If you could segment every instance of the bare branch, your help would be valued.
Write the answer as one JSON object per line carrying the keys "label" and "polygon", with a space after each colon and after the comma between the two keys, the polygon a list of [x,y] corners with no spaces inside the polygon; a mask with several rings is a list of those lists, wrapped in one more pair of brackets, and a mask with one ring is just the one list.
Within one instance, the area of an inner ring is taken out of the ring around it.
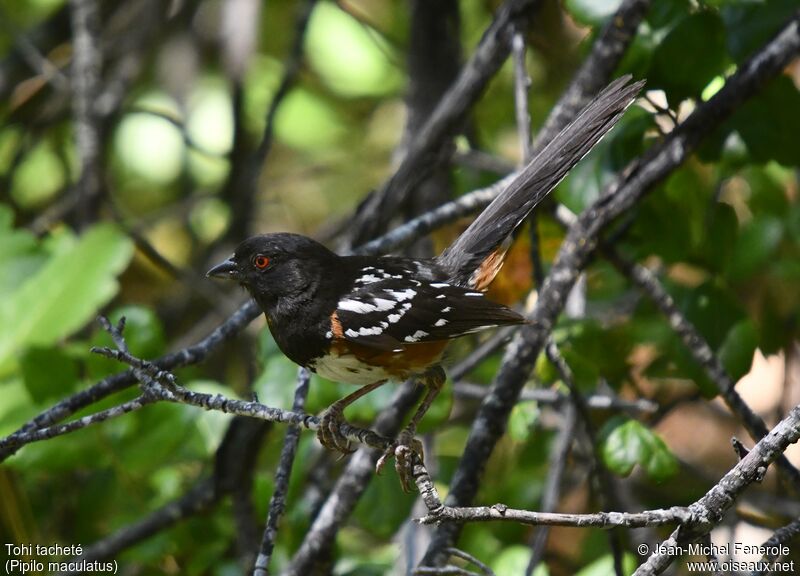
{"label": "bare branch", "polygon": [[800,437],[800,404],[791,410],[789,414],[752,448],[750,452],[699,500],[689,507],[693,519],[692,523],[678,528],[669,538],[656,548],[654,553],[634,572],[635,576],[648,576],[662,573],[677,557],[669,552],[682,545],[697,541],[704,537],[720,522],[725,514],[749,485],[757,481],[761,474],[760,469],[772,463],[780,457],[789,445],[797,442]]}
{"label": "bare branch", "polygon": [[301,67],[306,30],[313,10],[316,5],[316,0],[305,0],[299,5],[294,30],[294,36],[288,56],[284,61],[283,76],[267,111],[265,125],[260,142],[255,150],[238,161],[237,157],[244,146],[244,128],[242,124],[241,103],[241,89],[237,88],[238,109],[236,114],[237,122],[234,149],[232,153],[232,167],[227,181],[223,188],[222,197],[227,199],[231,208],[232,220],[229,226],[227,236],[240,238],[249,235],[254,214],[253,204],[257,190],[258,179],[273,143],[275,117],[280,106],[297,80]]}
{"label": "bare branch", "polygon": [[[137,382],[132,369],[108,377],[90,387],[60,401],[25,424],[12,434],[0,440],[0,461],[15,453],[21,446],[38,439],[30,435],[31,431],[49,427],[82,409],[116,392],[126,389]],[[196,344],[156,359],[152,363],[161,369],[167,370],[200,362],[225,342],[235,336],[255,318],[261,313],[255,302],[248,302],[242,306],[224,322]]]}
{"label": "bare branch", "polygon": [[[300,428],[296,426],[290,426],[286,433],[277,471],[275,475],[275,486],[270,501],[268,514],[261,544],[255,564],[253,576],[268,576],[269,565],[277,535],[278,523],[285,510],[290,478],[300,436]],[[303,412],[310,382],[310,372],[304,368],[299,368],[297,384],[292,408],[294,412]]]}
{"label": "bare branch", "polygon": [[[350,457],[346,467],[338,479],[333,489],[321,508],[304,538],[290,565],[285,572],[286,576],[303,576],[310,573],[320,558],[327,558],[332,549],[335,537],[341,525],[349,516],[375,474],[375,464],[386,448],[378,449],[363,447]],[[397,390],[389,404],[380,414],[373,425],[376,433],[393,437],[401,427],[405,414],[412,408],[419,398],[420,392],[411,380]]]}
{"label": "bare branch", "polygon": [[80,178],[77,186],[80,196],[80,221],[85,225],[91,217],[92,205],[100,191],[101,181],[100,151],[101,141],[100,128],[95,111],[94,104],[100,93],[102,58],[98,37],[100,28],[99,9],[95,0],[70,0],[73,35],[73,58],[72,71],[73,107],[76,147],[81,165]]}

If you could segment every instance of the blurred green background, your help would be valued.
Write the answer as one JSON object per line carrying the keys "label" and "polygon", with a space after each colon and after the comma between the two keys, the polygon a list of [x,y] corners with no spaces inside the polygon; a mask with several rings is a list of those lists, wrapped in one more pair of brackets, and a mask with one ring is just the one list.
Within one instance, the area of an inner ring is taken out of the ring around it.
{"label": "blurred green background", "polygon": [[[62,0],[1,0],[0,13],[0,436],[5,436],[54,403],[121,369],[117,364],[90,354],[89,347],[110,342],[93,320],[100,313],[129,319],[126,335],[133,353],[149,359],[196,342],[246,299],[242,291],[205,280],[203,273],[251,232],[303,232],[335,246],[357,204],[392,174],[405,129],[410,3],[394,0],[319,1],[310,17],[298,75],[276,112],[272,148],[257,173],[249,231],[233,226],[237,185],[231,166],[242,167],[260,142],[296,33],[297,2],[145,1],[100,2],[101,96],[98,100],[100,191],[87,215],[77,211],[80,164],[70,98],[70,7]],[[795,63],[705,140],[698,153],[635,208],[616,246],[627,255],[656,269],[681,308],[715,350],[735,381],[749,373],[754,357],[772,368],[745,397],[771,423],[798,399],[798,316],[800,293],[800,145],[800,66]],[[650,398],[664,406],[656,415],[628,417],[612,411],[594,413],[605,464],[643,509],[690,503],[736,461],[727,440],[742,430],[713,398],[717,391],[649,300],[639,297],[610,264],[598,259],[587,271],[587,316],[561,320],[554,333],[583,390]],[[64,436],[26,446],[0,466],[0,543],[92,544],[184,495],[190,487],[208,476],[231,417],[176,405],[158,405]],[[746,58],[767,40],[796,9],[796,0],[659,0],[653,4],[617,71],[648,79],[649,104],[630,109],[618,127],[557,189],[556,198],[576,212],[588,206],[620,170],[698,103],[711,97]],[[526,32],[532,125],[540,126],[618,2],[598,0],[547,0]],[[155,535],[115,557],[129,574],[239,574],[244,570],[232,500],[224,498],[208,510]],[[279,352],[261,320],[202,364],[176,371],[181,383],[195,390],[249,398],[289,409],[297,371]],[[519,403],[482,486],[479,502],[537,509],[558,421],[551,407]],[[333,563],[337,574],[388,574],[405,548],[399,536],[415,498],[402,495],[393,472],[375,479],[339,537]],[[476,105],[456,149],[478,149],[514,165],[521,161],[513,98],[513,68],[507,61]],[[295,552],[317,508],[312,469],[326,461],[311,433],[303,437],[273,563],[277,572]],[[426,419],[422,433],[432,430],[437,484],[444,492],[461,454],[476,403],[453,392],[451,385]],[[529,558],[530,527],[488,524],[467,526],[460,546],[489,564],[497,574],[522,574]],[[553,533],[543,574],[609,574],[607,537],[599,531],[561,530]],[[797,513],[771,477],[756,491],[771,504],[725,522],[729,531],[771,528]],[[260,521],[265,517],[284,428],[266,429],[253,476],[253,514]],[[531,288],[527,237],[522,237],[492,295],[510,304],[519,303]],[[576,445],[565,479],[561,507],[566,511],[596,510],[584,454]],[[465,0],[458,3],[462,54],[469,58],[500,2]],[[447,171],[452,196],[496,181],[498,174],[457,161]],[[314,377],[307,411],[317,413],[349,389]],[[353,406],[352,419],[367,424],[392,395],[386,387]],[[545,266],[553,260],[564,232],[546,215],[540,229]],[[470,381],[488,385],[500,364],[496,354],[470,375]],[[536,367],[537,385],[564,387],[544,359]],[[121,403],[137,395],[132,388],[96,403],[78,416]],[[454,226],[433,235],[439,249],[458,231]],[[680,433],[688,428],[709,440],[700,446]],[[463,357],[476,343],[455,345],[454,358]],[[654,114],[653,101],[671,113]],[[335,473],[344,463],[326,463]]]}

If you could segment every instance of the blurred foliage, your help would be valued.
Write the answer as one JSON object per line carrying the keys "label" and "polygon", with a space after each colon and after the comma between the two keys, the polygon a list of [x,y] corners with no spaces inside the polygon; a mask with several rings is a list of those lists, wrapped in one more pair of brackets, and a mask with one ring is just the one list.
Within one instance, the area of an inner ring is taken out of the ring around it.
{"label": "blurred foliage", "polygon": [[[102,197],[89,223],[71,211],[80,169],[66,87],[72,51],[65,0],[0,0],[0,195],[0,435],[8,434],[61,399],[121,370],[118,364],[88,352],[111,341],[92,321],[99,314],[127,318],[126,338],[132,352],[148,359],[194,342],[245,297],[200,277],[246,230],[231,230],[230,172],[260,141],[295,32],[295,2],[266,2],[255,21],[237,24],[257,32],[245,72],[238,78],[224,58],[228,40],[220,32],[226,3],[207,0],[174,3],[177,13],[159,22],[148,41],[137,47],[133,37],[143,31],[120,22],[134,2],[101,3],[107,50],[103,81],[110,81],[128,52],[143,68],[126,89],[120,109],[102,120]],[[749,372],[755,350],[775,354],[797,340],[800,303],[800,207],[797,171],[800,164],[800,76],[795,65],[706,137],[699,152],[642,201],[620,226],[619,250],[657,270],[678,306],[713,348],[734,380]],[[319,2],[309,22],[300,73],[275,116],[274,144],[258,178],[253,231],[292,230],[330,241],[361,199],[389,175],[403,130],[410,17],[407,3],[394,0]],[[0,530],[2,542],[92,544],[178,498],[213,470],[215,454],[232,418],[177,405],[158,405],[64,436],[26,446],[0,467]],[[717,391],[657,309],[608,264],[598,259],[587,271],[587,315],[560,320],[553,333],[583,393],[602,386],[626,397],[716,396]],[[710,99],[732,72],[796,10],[796,0],[658,0],[652,7],[617,72],[648,78],[648,96],[682,120],[697,102]],[[606,412],[592,413],[604,466],[643,492],[646,507],[681,505],[706,489],[721,470],[675,477],[684,464],[648,420]],[[117,561],[144,574],[241,574],[232,504],[226,499],[206,515],[182,521],[124,552]],[[487,470],[478,501],[534,509],[540,504],[555,436],[552,407],[528,400],[517,405]],[[543,17],[529,37],[530,109],[538,127],[618,0],[569,0]],[[296,367],[281,355],[267,330],[256,327],[204,363],[176,371],[180,381],[194,390],[258,398],[268,405],[291,408]],[[404,552],[399,538],[415,499],[400,492],[394,471],[374,480],[337,540],[336,574],[386,574]],[[598,199],[615,174],[672,127],[668,116],[638,106],[628,111],[619,126],[560,184],[555,197],[576,212]],[[505,65],[474,110],[469,143],[512,163],[520,161],[513,109],[513,69]],[[421,433],[431,433],[437,485],[444,495],[462,452],[476,404],[455,395],[450,382],[422,424]],[[312,434],[303,434],[273,563],[277,574],[300,544],[318,504],[307,489],[320,453]],[[502,574],[521,574],[529,559],[530,528],[483,523],[466,527],[460,546]],[[610,574],[613,561],[602,533],[584,531],[555,545],[535,574]],[[529,245],[523,233],[491,295],[513,305],[530,289]],[[259,453],[254,482],[255,518],[264,519],[284,434],[275,426]],[[585,476],[589,457],[575,449],[568,463],[564,492],[575,510],[597,509]],[[499,2],[461,1],[462,49],[470,55]],[[314,377],[306,409],[317,413],[353,388]],[[355,404],[348,416],[367,425],[390,399],[395,387],[389,384]],[[455,195],[491,183],[497,175],[469,166],[456,166],[451,179]],[[545,269],[557,252],[564,231],[544,216],[539,227]],[[533,372],[538,384],[566,390],[554,368],[542,357]],[[502,357],[496,353],[469,376],[474,382],[489,384]],[[77,416],[119,404],[135,396],[133,389],[105,398]],[[453,345],[454,359],[470,353],[476,341]],[[146,242],[174,267],[163,267],[143,249]],[[632,572],[636,559],[626,555],[625,569]],[[456,226],[435,238],[453,238]]]}

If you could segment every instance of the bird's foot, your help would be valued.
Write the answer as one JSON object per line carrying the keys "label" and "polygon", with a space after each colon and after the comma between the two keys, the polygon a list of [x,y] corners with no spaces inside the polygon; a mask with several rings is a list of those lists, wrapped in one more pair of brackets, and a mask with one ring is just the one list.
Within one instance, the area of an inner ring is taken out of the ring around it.
{"label": "bird's foot", "polygon": [[407,493],[411,491],[411,485],[413,485],[413,469],[417,458],[424,460],[424,452],[422,443],[419,439],[415,438],[415,429],[407,427],[400,433],[396,439],[384,452],[376,464],[376,473],[380,475],[386,463],[391,457],[395,457],[395,468],[400,480],[403,491]]}
{"label": "bird's foot", "polygon": [[341,431],[341,425],[347,423],[343,413],[343,408],[334,403],[319,416],[319,427],[317,431],[317,437],[320,443],[327,449],[335,452],[339,452],[344,455],[354,452],[347,437]]}

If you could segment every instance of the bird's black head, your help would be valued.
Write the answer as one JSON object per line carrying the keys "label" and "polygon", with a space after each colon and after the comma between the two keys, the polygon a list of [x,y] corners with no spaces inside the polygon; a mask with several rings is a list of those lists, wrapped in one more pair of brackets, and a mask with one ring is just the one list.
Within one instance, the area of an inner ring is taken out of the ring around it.
{"label": "bird's black head", "polygon": [[263,309],[270,308],[278,304],[281,299],[301,299],[305,297],[313,297],[313,293],[323,277],[339,257],[314,240],[301,235],[285,233],[276,233],[251,237],[240,244],[230,258],[209,270],[206,276],[236,280],[247,289]]}

